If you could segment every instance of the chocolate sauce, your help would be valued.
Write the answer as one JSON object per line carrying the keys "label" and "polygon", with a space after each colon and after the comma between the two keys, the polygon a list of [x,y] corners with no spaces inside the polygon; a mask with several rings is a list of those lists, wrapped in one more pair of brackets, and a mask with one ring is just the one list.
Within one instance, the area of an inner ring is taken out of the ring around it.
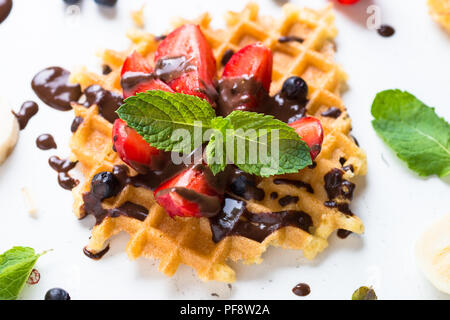
{"label": "chocolate sauce", "polygon": [[112,72],[112,68],[109,65],[105,64],[102,67],[102,73],[103,75],[107,75],[111,73]]}
{"label": "chocolate sauce", "polygon": [[78,116],[74,118],[71,125],[71,131],[72,133],[76,132],[79,126],[83,123],[84,119],[82,117]]}
{"label": "chocolate sauce", "polygon": [[8,16],[9,15],[12,8],[12,0],[0,0],[0,23],[2,23]]}
{"label": "chocolate sauce", "polygon": [[316,168],[317,164],[318,163],[313,160],[311,165],[308,166],[309,169],[313,169]]}
{"label": "chocolate sauce", "polygon": [[292,196],[288,195],[279,199],[279,204],[284,207],[285,206],[296,203],[299,201],[299,197],[295,196]]}
{"label": "chocolate sauce", "polygon": [[298,188],[305,188],[307,192],[312,193],[314,193],[314,191],[311,185],[302,181],[297,180],[293,180],[284,178],[278,178],[273,180],[273,183],[277,185],[291,185]]}
{"label": "chocolate sauce", "polygon": [[234,54],[235,53],[234,50],[230,49],[229,49],[225,51],[222,57],[221,62],[222,66],[225,66]]}
{"label": "chocolate sauce", "polygon": [[390,37],[395,34],[395,29],[392,27],[388,25],[384,24],[385,25],[381,25],[377,30],[378,34],[382,36],[383,37]]}
{"label": "chocolate sauce", "polygon": [[154,73],[156,77],[165,82],[168,83],[174,79],[178,78],[186,73],[193,71],[197,69],[195,65],[191,64],[189,60],[184,56],[176,56],[174,57],[168,57],[160,59],[156,62]]}
{"label": "chocolate sauce", "polygon": [[58,147],[57,146],[52,135],[48,134],[42,134],[36,138],[36,145],[39,149],[44,150],[55,149]]}
{"label": "chocolate sauce", "polygon": [[329,199],[331,200],[335,198],[340,197],[351,200],[353,197],[353,192],[355,188],[355,184],[342,178],[344,171],[340,170],[341,169],[334,168],[324,176],[324,180],[325,184],[324,186],[327,193]]}
{"label": "chocolate sauce", "polygon": [[115,92],[109,91],[105,89],[98,85],[91,85],[85,89],[84,94],[86,98],[86,102],[83,104],[85,107],[89,107],[93,105],[98,105],[99,113],[108,121],[112,123],[119,117],[115,111],[123,104],[123,96]]}
{"label": "chocolate sauce", "polygon": [[79,180],[73,178],[66,172],[61,172],[59,173],[58,174],[58,182],[61,187],[67,190],[71,190],[76,186],[79,184]]}
{"label": "chocolate sauce", "polygon": [[164,40],[167,36],[168,35],[159,35],[161,36],[156,36],[154,37],[155,41],[160,41]]}
{"label": "chocolate sauce", "polygon": [[286,123],[291,123],[304,117],[306,113],[306,108],[307,100],[288,99],[282,93],[278,93],[272,98],[268,99],[266,103],[270,106],[268,111],[265,113],[272,115],[276,118]]}
{"label": "chocolate sauce", "polygon": [[227,167],[229,175],[227,185],[227,191],[233,194],[246,200],[251,200],[262,201],[265,197],[265,193],[263,189],[257,187],[257,183],[259,182],[259,178],[253,175],[246,173],[234,166]]}
{"label": "chocolate sauce", "polygon": [[352,134],[351,136],[353,139],[355,143],[358,147],[360,146],[358,140],[356,138],[356,136],[355,138]]}
{"label": "chocolate sauce", "polygon": [[20,130],[23,130],[26,126],[27,125],[29,120],[38,112],[39,108],[37,104],[33,101],[27,101],[22,104],[22,105],[18,113],[12,111],[19,123]]}
{"label": "chocolate sauce", "polygon": [[347,238],[351,233],[352,235],[352,232],[344,229],[338,229],[337,234],[338,237],[342,239],[343,239]]}
{"label": "chocolate sauce", "polygon": [[329,109],[321,113],[321,115],[325,117],[338,118],[341,114],[342,113],[340,109],[335,107],[330,107]]}
{"label": "chocolate sauce", "polygon": [[61,159],[57,156],[51,156],[48,161],[50,167],[59,173],[62,172],[67,172],[74,168],[76,166],[76,162],[72,162],[69,160],[65,159]]}
{"label": "chocolate sauce", "polygon": [[338,202],[332,200],[330,201],[323,202],[326,207],[332,208],[336,208],[341,212],[350,216],[352,216],[354,215],[352,211],[350,210],[349,205],[349,204],[345,202],[341,203],[336,203]]}
{"label": "chocolate sauce", "polygon": [[346,158],[342,157],[341,158],[340,156],[339,161],[342,167],[344,165],[347,160]]}
{"label": "chocolate sauce", "polygon": [[275,231],[286,226],[292,226],[297,227],[307,232],[312,225],[312,220],[310,216],[304,212],[300,211],[285,211],[265,213],[252,213],[247,210],[244,201],[237,200],[226,196],[223,207],[220,213],[210,219],[210,223],[212,234],[212,238],[215,243],[230,235],[239,235],[256,241],[261,242],[268,236]]}
{"label": "chocolate sauce", "polygon": [[278,193],[277,192],[273,192],[270,194],[270,198],[273,200],[277,199],[278,197]]}
{"label": "chocolate sauce", "polygon": [[347,171],[351,170],[349,171],[354,172],[354,168],[352,164],[342,167],[342,170]]}
{"label": "chocolate sauce", "polygon": [[109,250],[110,248],[109,243],[104,249],[99,252],[94,254],[95,253],[90,252],[85,246],[83,249],[83,253],[88,257],[94,260],[98,260],[102,258]]}
{"label": "chocolate sauce", "polygon": [[70,72],[60,67],[50,67],[41,71],[35,75],[32,81],[32,88],[39,98],[48,105],[58,110],[63,111],[71,110],[71,106],[70,103],[78,101],[82,93],[80,85],[76,84],[70,84],[69,81]]}
{"label": "chocolate sauce", "polygon": [[148,214],[148,209],[143,206],[130,202],[125,202],[125,203],[118,207],[119,208],[110,209],[109,212],[111,217],[125,216],[133,218],[142,221],[144,221]]}
{"label": "chocolate sauce", "polygon": [[296,285],[292,290],[293,293],[298,296],[305,296],[309,295],[311,291],[309,285],[305,283],[300,283]]}
{"label": "chocolate sauce", "polygon": [[[175,192],[183,198],[191,202],[198,204],[199,210],[202,216],[206,217],[210,217],[214,216],[219,212],[221,208],[221,204],[217,197],[205,195],[197,192],[193,190],[185,188],[172,188],[167,190],[169,192]],[[162,190],[161,193],[162,193],[166,190]],[[157,195],[160,195],[159,191]]]}
{"label": "chocolate sauce", "polygon": [[283,36],[278,39],[278,43],[296,42],[303,43],[304,41],[304,39],[297,36],[296,36],[290,35],[292,36]]}

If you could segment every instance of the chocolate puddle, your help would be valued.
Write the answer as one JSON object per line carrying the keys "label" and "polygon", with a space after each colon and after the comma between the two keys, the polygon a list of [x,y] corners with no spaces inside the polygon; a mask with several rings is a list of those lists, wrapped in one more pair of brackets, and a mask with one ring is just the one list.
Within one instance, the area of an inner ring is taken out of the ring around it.
{"label": "chocolate puddle", "polygon": [[37,104],[33,101],[27,101],[22,104],[22,105],[20,109],[17,113],[13,111],[12,112],[15,116],[17,119],[19,123],[20,130],[23,130],[26,126],[31,118],[38,112],[39,108]]}
{"label": "chocolate puddle", "polygon": [[36,145],[39,149],[44,150],[55,149],[58,147],[57,146],[52,135],[48,134],[42,134],[36,138]]}
{"label": "chocolate puddle", "polygon": [[261,242],[269,235],[280,228],[287,226],[292,226],[297,227],[307,232],[312,225],[312,220],[310,216],[304,212],[300,211],[286,211],[266,213],[252,213],[247,210],[244,201],[238,200],[226,196],[223,207],[220,213],[214,217],[210,218],[210,223],[213,241],[217,243],[224,238],[231,235],[239,235],[256,241]]}
{"label": "chocolate puddle", "polygon": [[13,3],[12,4],[12,0],[0,0],[0,23],[1,23],[7,18],[11,11]]}
{"label": "chocolate puddle", "polygon": [[69,81],[70,72],[60,67],[50,67],[41,71],[35,75],[32,81],[32,87],[34,91],[41,100],[51,107],[61,111],[67,111],[72,109],[70,103],[78,101],[82,93],[80,85],[76,84],[70,84]]}

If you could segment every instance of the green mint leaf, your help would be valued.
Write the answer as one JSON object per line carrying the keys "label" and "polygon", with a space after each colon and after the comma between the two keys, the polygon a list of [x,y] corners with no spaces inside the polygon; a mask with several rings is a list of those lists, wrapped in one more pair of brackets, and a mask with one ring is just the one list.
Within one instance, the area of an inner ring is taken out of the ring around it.
{"label": "green mint leaf", "polygon": [[[182,152],[188,148],[192,150],[199,146],[203,142],[202,137],[202,130],[210,128],[210,123],[215,117],[215,111],[208,102],[195,96],[188,95],[177,93],[171,93],[158,90],[152,90],[127,98],[124,103],[117,111],[120,118],[127,122],[128,126],[134,129],[150,144],[155,148],[167,151]],[[180,133],[179,128],[186,134],[177,136],[179,139],[171,139],[173,134]]]}
{"label": "green mint leaf", "polygon": [[378,299],[375,292],[372,287],[370,287],[362,286],[355,291],[352,296],[352,300],[378,300]]}
{"label": "green mint leaf", "polygon": [[389,90],[378,93],[373,103],[371,111],[375,119],[371,123],[378,134],[396,153],[399,158],[407,162],[409,168],[415,171],[422,176],[427,176],[435,174],[441,177],[448,175],[450,172],[450,124],[436,114],[433,108],[427,106],[411,94],[407,92],[403,92],[399,90]]}
{"label": "green mint leaf", "polygon": [[[266,177],[274,175],[297,172],[312,163],[308,147],[304,141],[299,137],[295,130],[282,121],[275,119],[271,116],[253,112],[241,111],[234,111],[225,118],[230,122],[232,130],[227,135],[225,141],[234,140],[234,151],[232,155],[227,154],[227,157],[232,159],[232,162],[242,170],[248,173]],[[246,146],[242,149],[240,146]]]}
{"label": "green mint leaf", "polygon": [[221,117],[217,117],[211,122],[211,126],[214,128],[212,132],[209,140],[210,140],[206,148],[206,157],[208,165],[214,175],[222,171],[224,171],[228,161],[226,154],[226,134],[227,130],[232,129],[229,119]]}
{"label": "green mint leaf", "polygon": [[33,248],[26,247],[14,247],[0,255],[0,300],[15,300],[23,288],[37,260],[42,254],[36,254]]}

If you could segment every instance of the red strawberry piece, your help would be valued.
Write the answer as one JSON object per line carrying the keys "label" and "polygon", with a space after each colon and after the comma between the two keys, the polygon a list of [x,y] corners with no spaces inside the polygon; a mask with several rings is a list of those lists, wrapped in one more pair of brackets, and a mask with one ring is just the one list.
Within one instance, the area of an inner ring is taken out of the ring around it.
{"label": "red strawberry piece", "polygon": [[171,88],[162,81],[151,76],[152,68],[148,61],[141,55],[138,52],[134,51],[126,58],[122,67],[121,74],[122,79],[121,83],[123,88],[123,96],[125,99],[131,96],[133,96],[140,92],[144,92],[148,90],[161,90],[169,92],[174,92]]}
{"label": "red strawberry piece", "polygon": [[215,185],[216,181],[209,168],[203,165],[197,165],[183,171],[174,177],[160,185],[154,192],[155,199],[166,211],[170,216],[193,217],[212,216],[218,213],[221,207],[221,203],[223,198],[223,191],[219,191]]}
{"label": "red strawberry piece", "polygon": [[305,117],[300,119],[289,124],[296,132],[308,146],[310,149],[310,154],[313,161],[320,152],[323,140],[323,129],[320,121],[313,117]]}
{"label": "red strawberry piece", "polygon": [[139,172],[144,173],[149,170],[155,170],[159,168],[163,164],[161,164],[164,152],[151,146],[133,129],[127,126],[126,122],[120,119],[116,119],[113,126],[113,139],[114,149],[119,155],[122,160]]}
{"label": "red strawberry piece", "polygon": [[[219,87],[221,95],[228,96],[225,100],[219,98],[219,104],[225,116],[233,110],[243,110],[256,111],[260,101],[268,94],[270,88],[272,73],[273,56],[271,50],[259,42],[244,47],[233,55],[225,66]],[[230,97],[238,97],[238,99],[234,98],[230,99]]]}
{"label": "red strawberry piece", "polygon": [[[166,74],[168,85],[177,92],[197,96],[207,100],[212,103],[214,99],[215,91],[213,82],[216,72],[216,62],[211,47],[198,26],[191,24],[186,24],[172,31],[159,45],[155,54],[155,64],[164,66],[159,71]],[[180,64],[180,60],[169,63],[164,63],[165,59],[176,57],[184,57],[184,63]],[[172,70],[174,63],[178,63],[174,70]]]}
{"label": "red strawberry piece", "polygon": [[342,4],[349,5],[354,4],[360,1],[361,0],[338,0],[338,2]]}

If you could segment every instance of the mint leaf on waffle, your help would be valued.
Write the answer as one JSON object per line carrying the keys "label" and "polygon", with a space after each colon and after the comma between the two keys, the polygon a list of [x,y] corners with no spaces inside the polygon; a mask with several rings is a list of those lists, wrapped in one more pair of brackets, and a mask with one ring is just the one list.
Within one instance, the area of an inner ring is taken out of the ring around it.
{"label": "mint leaf on waffle", "polygon": [[27,247],[14,247],[0,255],[0,300],[16,300],[19,294],[23,288],[37,260],[42,254],[36,254],[34,249]]}
{"label": "mint leaf on waffle", "polygon": [[[128,126],[134,129],[152,146],[160,150],[187,153],[202,145],[204,141],[209,141],[206,147],[206,159],[211,170],[215,174],[223,171],[228,163],[233,163],[245,172],[266,177],[272,175],[297,172],[312,163],[308,146],[290,126],[272,116],[246,111],[234,111],[226,117],[217,117],[213,108],[207,101],[194,96],[177,93],[170,93],[157,90],[144,92],[128,98],[118,110],[119,117],[126,122]],[[184,130],[184,135],[173,136],[180,129]],[[201,138],[195,138],[200,132]]]}
{"label": "mint leaf on waffle", "polygon": [[377,94],[372,106],[371,112],[375,119],[372,122],[374,129],[383,140],[387,144],[395,151],[398,157],[406,162],[409,168],[413,170],[422,176],[427,176],[435,174],[441,177],[448,175],[450,172],[450,124],[436,114],[433,108],[427,106],[410,93],[397,90],[387,90]]}

